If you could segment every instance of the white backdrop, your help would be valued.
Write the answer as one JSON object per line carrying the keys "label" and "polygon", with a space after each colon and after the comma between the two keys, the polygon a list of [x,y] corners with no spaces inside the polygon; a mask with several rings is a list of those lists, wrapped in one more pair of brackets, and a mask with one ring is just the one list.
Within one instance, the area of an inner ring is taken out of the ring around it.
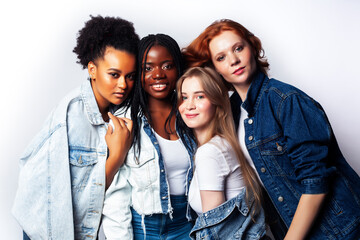
{"label": "white backdrop", "polygon": [[48,113],[64,95],[83,81],[88,74],[76,63],[76,56],[71,52],[75,45],[77,32],[92,15],[120,16],[133,22],[141,38],[150,33],[166,33],[175,38],[181,47],[185,46],[213,21],[222,18],[230,18],[241,23],[261,39],[271,67],[270,75],[280,80],[293,84],[306,92],[320,102],[326,111],[331,122],[341,148],[349,163],[360,173],[360,136],[359,80],[360,34],[359,30],[360,16],[360,1],[354,0],[305,0],[301,1],[259,0],[248,1],[234,0],[193,0],[171,1],[160,0],[106,1],[89,0],[85,1],[72,1],[68,0],[56,1],[18,1],[14,0],[1,4],[0,17],[1,35],[0,39],[1,69],[0,79],[1,129],[0,158],[2,166],[0,170],[0,235],[2,239],[21,239],[21,230],[10,212],[18,181],[18,159],[28,143],[39,130]]}

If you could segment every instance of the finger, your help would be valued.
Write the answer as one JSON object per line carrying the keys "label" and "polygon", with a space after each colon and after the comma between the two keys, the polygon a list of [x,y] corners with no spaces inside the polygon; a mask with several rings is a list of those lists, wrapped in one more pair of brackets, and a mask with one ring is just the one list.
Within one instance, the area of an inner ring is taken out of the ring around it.
{"label": "finger", "polygon": [[133,126],[133,121],[131,119],[123,117],[124,118],[120,118],[125,122],[126,126],[131,133]]}
{"label": "finger", "polygon": [[114,125],[115,130],[120,128],[121,126],[119,122],[119,119],[109,112],[108,111],[108,115],[112,121]]}
{"label": "finger", "polygon": [[108,124],[108,128],[106,134],[107,135],[111,135],[113,131],[113,128],[111,124]]}

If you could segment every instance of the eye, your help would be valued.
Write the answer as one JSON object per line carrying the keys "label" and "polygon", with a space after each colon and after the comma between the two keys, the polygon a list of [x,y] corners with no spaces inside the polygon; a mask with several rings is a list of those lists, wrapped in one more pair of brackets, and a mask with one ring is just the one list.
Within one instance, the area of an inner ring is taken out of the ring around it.
{"label": "eye", "polygon": [[202,95],[199,95],[195,98],[198,99],[204,99],[206,97]]}
{"label": "eye", "polygon": [[170,64],[165,64],[163,67],[164,70],[169,70],[173,68],[173,64],[172,64],[168,63]]}
{"label": "eye", "polygon": [[132,74],[128,74],[126,77],[126,79],[133,80],[131,81],[135,80],[135,73],[130,73]]}
{"label": "eye", "polygon": [[216,61],[220,61],[219,62],[224,60],[226,58],[223,56],[218,56],[216,59]]}
{"label": "eye", "polygon": [[242,51],[244,47],[242,46],[238,46],[235,48],[235,52],[238,52]]}
{"label": "eye", "polygon": [[108,73],[114,78],[119,78],[119,74],[117,73]]}
{"label": "eye", "polygon": [[147,72],[152,71],[152,67],[150,66],[145,66],[145,71]]}
{"label": "eye", "polygon": [[189,97],[183,96],[182,95],[182,99],[183,101],[187,99]]}

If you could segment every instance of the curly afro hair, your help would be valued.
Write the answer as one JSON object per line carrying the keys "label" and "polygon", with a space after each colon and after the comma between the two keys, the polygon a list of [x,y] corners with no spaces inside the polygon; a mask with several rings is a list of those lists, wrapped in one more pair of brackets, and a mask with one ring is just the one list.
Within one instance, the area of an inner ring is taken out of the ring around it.
{"label": "curly afro hair", "polygon": [[118,17],[106,17],[98,16],[94,17],[90,15],[91,19],[85,23],[85,26],[79,31],[77,39],[77,44],[73,51],[77,56],[78,60],[77,63],[81,64],[84,70],[86,69],[89,62],[103,57],[105,52],[106,47],[112,47],[118,50],[121,50],[136,55],[139,41],[139,37],[136,33],[132,23]]}

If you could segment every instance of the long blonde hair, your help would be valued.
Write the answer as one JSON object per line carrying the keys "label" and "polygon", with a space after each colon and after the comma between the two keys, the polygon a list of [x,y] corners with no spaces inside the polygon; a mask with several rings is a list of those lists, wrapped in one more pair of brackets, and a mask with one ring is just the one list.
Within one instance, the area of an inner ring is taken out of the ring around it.
{"label": "long blonde hair", "polygon": [[253,196],[255,203],[254,211],[252,211],[252,215],[255,215],[261,207],[261,186],[255,171],[246,160],[238,142],[235,130],[229,97],[228,94],[228,90],[219,74],[214,69],[207,67],[204,68],[200,67],[194,67],[187,70],[180,78],[177,83],[178,104],[180,105],[182,101],[181,90],[183,82],[187,78],[194,77],[198,78],[202,86],[206,96],[215,107],[216,108],[214,116],[209,124],[209,129],[206,142],[210,141],[212,137],[217,135],[228,141],[235,152],[244,178],[247,189],[246,193],[246,197],[248,204],[250,201],[250,197]]}

